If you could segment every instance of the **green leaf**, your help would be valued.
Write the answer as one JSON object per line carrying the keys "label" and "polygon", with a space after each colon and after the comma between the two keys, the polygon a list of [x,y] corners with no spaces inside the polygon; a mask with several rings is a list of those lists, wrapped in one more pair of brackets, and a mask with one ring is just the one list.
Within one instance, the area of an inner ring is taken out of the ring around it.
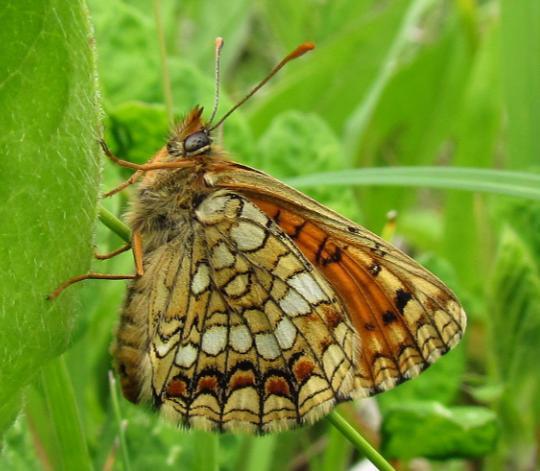
{"label": "green leaf", "polygon": [[247,453],[243,454],[241,461],[239,463],[239,469],[246,471],[256,469],[260,471],[270,471],[273,469],[272,465],[275,459],[276,446],[279,440],[279,435],[274,434],[262,437],[245,437],[246,443]]}
{"label": "green leaf", "polygon": [[[154,20],[151,15],[145,14],[130,2],[125,2],[118,0],[89,0],[96,36],[98,53],[98,67],[100,79],[106,103],[117,104],[127,100],[139,100],[159,103],[163,103],[158,44]],[[148,12],[152,11],[148,4]]]}
{"label": "green leaf", "polygon": [[219,464],[218,460],[219,452],[219,436],[213,433],[201,431],[195,431],[193,434],[194,441],[195,465],[191,468],[195,471],[219,471]]}
{"label": "green leaf", "polygon": [[[406,165],[423,165],[433,163],[437,156],[447,152],[450,145],[445,143],[453,131],[454,121],[447,118],[460,111],[474,52],[470,43],[463,34],[463,27],[453,10],[449,11],[443,21],[437,20],[436,8],[430,0],[412,1],[381,70],[371,86],[369,92],[350,118],[346,130],[346,151],[355,166],[364,167]],[[384,214],[390,209],[401,211],[413,203],[415,195],[398,188],[370,188],[359,191],[360,198],[372,202],[366,210],[366,219],[369,224],[377,226],[383,223]],[[421,37],[415,41],[410,39],[412,29],[421,30]],[[422,36],[434,39],[422,41]]]}
{"label": "green leaf", "polygon": [[388,410],[392,409],[396,404],[404,404],[420,399],[428,401],[436,401],[442,404],[448,404],[455,399],[460,388],[465,366],[465,351],[462,343],[440,359],[419,376],[377,397],[377,399],[383,413]]}
{"label": "green leaf", "polygon": [[351,456],[351,444],[337,428],[331,427],[328,431],[328,443],[324,452],[322,465],[321,466],[321,471],[333,471],[337,469],[346,469]]}
{"label": "green leaf", "polygon": [[335,410],[333,410],[325,417],[335,428],[339,430],[342,435],[347,438],[354,447],[361,453],[365,455],[367,459],[381,471],[394,471],[394,469],[378,451],[348,422],[347,422],[345,418]]}
{"label": "green leaf", "polygon": [[12,426],[5,434],[2,441],[2,452],[0,455],[0,468],[15,471],[26,471],[30,469],[39,469],[39,462],[37,458],[35,450],[27,420],[23,415],[20,415]]}
{"label": "green leaf", "polygon": [[341,132],[344,122],[360,101],[374,78],[377,74],[407,5],[406,1],[398,1],[377,9],[370,14],[352,17],[347,24],[309,55],[292,64],[278,77],[271,93],[259,96],[251,105],[249,116],[255,135],[260,135],[268,127],[270,120],[281,112],[292,108],[308,112],[316,112],[325,118],[328,124],[337,132]]}
{"label": "green leaf", "polygon": [[[400,134],[412,134],[410,142],[405,144],[405,152],[409,151],[407,144],[418,147],[410,154],[421,153],[434,144],[429,141],[441,139],[438,132],[432,133],[426,126],[434,130],[445,122],[444,117],[449,104],[454,104],[462,86],[464,48],[459,40],[458,30],[444,36],[435,47],[424,47],[419,55],[412,54],[414,59],[404,68],[399,71],[400,63],[417,47],[412,40],[411,30],[418,28],[427,29],[421,20],[434,6],[435,0],[415,0],[410,2],[393,37],[392,42],[364,98],[353,111],[347,122],[345,135],[347,155],[356,162],[365,153],[363,141],[371,121],[375,119],[375,128],[385,133],[392,132],[394,140],[404,139]],[[424,139],[414,139],[419,132]],[[363,163],[371,163],[364,156]],[[416,93],[420,88],[423,93]]]}
{"label": "green leaf", "polygon": [[29,391],[26,410],[29,420],[33,425],[34,439],[40,443],[42,447],[41,458],[51,463],[53,469],[64,470],[89,470],[93,469],[89,454],[85,435],[83,431],[77,403],[73,388],[63,356],[53,360],[43,367],[36,387]]}
{"label": "green leaf", "polygon": [[336,2],[320,2],[315,9],[311,2],[293,2],[286,0],[265,0],[261,2],[264,12],[264,18],[271,29],[275,38],[280,41],[282,46],[288,49],[307,40],[323,43],[336,29],[339,30],[347,27],[348,23],[352,23],[367,14],[373,9],[372,0],[343,0]]}
{"label": "green leaf", "polygon": [[[456,117],[453,144],[453,165],[460,166],[489,167],[493,165],[499,143],[502,120],[500,80],[500,51],[498,47],[500,39],[500,29],[496,20],[491,20],[490,24],[484,26],[485,36],[478,50],[461,111]],[[490,239],[485,237],[484,229],[490,225],[489,212],[481,209],[480,206],[486,204],[485,200],[469,194],[459,193],[449,193],[446,197],[444,212],[444,246],[446,255],[454,265],[464,283],[475,287],[480,293],[482,280],[477,276],[478,268],[489,266],[494,247]]]}
{"label": "green leaf", "polygon": [[470,406],[449,408],[435,402],[419,402],[394,406],[385,416],[382,428],[382,449],[385,456],[404,459],[411,459],[417,457],[426,457],[439,459],[461,457],[481,457],[494,450],[498,434],[498,425],[495,414],[487,408]]}
{"label": "green leaf", "polygon": [[[493,329],[494,351],[497,357],[498,368],[502,378],[512,383],[519,379],[533,379],[528,365],[540,355],[540,349],[537,339],[540,334],[540,275],[538,264],[529,247],[518,233],[507,225],[503,230],[494,270],[490,296],[491,314]],[[540,373],[535,377],[540,381]]]}
{"label": "green leaf", "polygon": [[[113,153],[122,157],[123,159],[138,163],[145,163],[163,146],[168,137],[169,127],[166,109],[163,105],[157,105],[136,101],[129,101],[109,108],[106,130],[106,140]],[[127,170],[123,174],[130,175],[133,171]]]}
{"label": "green leaf", "polygon": [[538,162],[538,157],[540,153],[540,141],[538,137],[538,124],[540,120],[540,45],[540,3],[536,0],[524,0],[517,2],[510,0],[501,0],[502,33],[501,42],[504,100],[507,113],[508,138],[506,163],[513,168],[523,168]]}
{"label": "green leaf", "polygon": [[[540,374],[535,366],[540,356],[540,348],[538,341],[540,334],[540,269],[537,259],[533,255],[530,247],[518,233],[507,225],[503,230],[495,264],[489,299],[490,315],[492,331],[491,346],[494,354],[493,371],[495,381],[500,381],[506,386],[503,395],[496,403],[503,427],[504,445],[498,451],[505,463],[513,463],[512,467],[516,469],[525,469],[535,458],[537,428],[540,424],[540,403],[537,392],[540,385]],[[516,454],[515,449],[521,450]]]}
{"label": "green leaf", "polygon": [[[178,2],[174,2],[176,11],[176,28],[180,30],[180,35],[175,30],[172,43],[177,44],[182,57],[197,65],[211,78],[214,66],[214,48],[213,39],[219,36],[224,38],[225,46],[222,56],[222,70],[224,78],[234,73],[239,56],[245,43],[249,43],[254,32],[250,28],[250,22],[252,14],[252,6],[248,0],[230,0],[226,2],[218,2],[206,0],[187,0],[178,7]],[[177,52],[170,48],[170,54]],[[228,85],[226,80],[223,85]],[[192,25],[197,25],[196,29]]]}
{"label": "green leaf", "polygon": [[[249,163],[261,169],[277,178],[288,178],[318,172],[341,170],[347,167],[342,146],[333,130],[318,115],[292,111],[287,111],[276,116],[268,129],[263,135],[257,144],[256,160]],[[335,190],[331,188],[312,188],[308,189],[307,193],[349,217],[358,219],[358,210],[352,190],[347,189],[336,194]]]}
{"label": "green leaf", "polygon": [[0,71],[0,108],[9,111],[0,114],[0,152],[2,156],[0,195],[2,203],[0,211],[0,261],[5,270],[0,289],[2,308],[0,315],[0,376],[2,380],[0,391],[0,423],[5,424],[19,397],[19,389],[28,382],[45,362],[66,349],[76,310],[77,288],[71,289],[54,303],[45,298],[62,280],[87,271],[91,253],[91,235],[95,219],[98,182],[98,115],[94,77],[94,62],[87,13],[81,3],[52,0],[46,2],[7,0],[3,5],[0,20],[0,41],[3,45],[2,64]]}

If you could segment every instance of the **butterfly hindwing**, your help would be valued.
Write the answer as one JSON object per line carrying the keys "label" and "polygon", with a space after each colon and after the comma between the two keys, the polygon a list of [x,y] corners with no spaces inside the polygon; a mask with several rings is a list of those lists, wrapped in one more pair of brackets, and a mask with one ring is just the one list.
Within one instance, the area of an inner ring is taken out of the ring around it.
{"label": "butterfly hindwing", "polygon": [[[256,432],[269,432],[316,421],[337,403],[355,396],[355,367],[358,348],[356,333],[333,289],[277,224],[247,198],[228,190],[218,190],[203,197],[179,236],[159,247],[145,262],[146,273],[132,285],[124,313],[134,319],[142,319],[141,310],[148,312],[148,338],[139,340],[140,363],[147,368],[138,378],[152,378],[140,384],[140,399],[153,402],[174,422],[201,429]],[[119,335],[119,352],[126,348]]]}

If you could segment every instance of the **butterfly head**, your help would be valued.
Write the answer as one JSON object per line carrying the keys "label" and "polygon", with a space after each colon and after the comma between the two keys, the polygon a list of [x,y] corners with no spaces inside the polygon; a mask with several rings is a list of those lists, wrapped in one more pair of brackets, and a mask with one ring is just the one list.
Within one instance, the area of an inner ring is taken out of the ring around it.
{"label": "butterfly head", "polygon": [[211,150],[212,140],[210,136],[210,132],[208,128],[201,118],[203,110],[204,109],[198,106],[189,112],[181,123],[176,129],[169,141],[167,147],[169,154],[174,157],[191,157],[204,154],[208,154]]}

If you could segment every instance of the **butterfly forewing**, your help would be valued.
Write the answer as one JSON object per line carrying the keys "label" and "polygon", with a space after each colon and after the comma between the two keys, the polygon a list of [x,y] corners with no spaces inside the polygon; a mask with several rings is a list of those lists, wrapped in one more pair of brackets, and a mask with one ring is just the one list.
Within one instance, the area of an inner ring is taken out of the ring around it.
{"label": "butterfly forewing", "polygon": [[410,258],[373,234],[269,176],[246,167],[232,166],[228,169],[209,173],[206,178],[211,184],[241,192],[278,224],[316,269],[329,282],[341,301],[349,318],[360,338],[356,376],[356,395],[369,395],[388,389],[405,380],[415,376],[458,342],[465,327],[465,316],[453,293],[438,279]]}

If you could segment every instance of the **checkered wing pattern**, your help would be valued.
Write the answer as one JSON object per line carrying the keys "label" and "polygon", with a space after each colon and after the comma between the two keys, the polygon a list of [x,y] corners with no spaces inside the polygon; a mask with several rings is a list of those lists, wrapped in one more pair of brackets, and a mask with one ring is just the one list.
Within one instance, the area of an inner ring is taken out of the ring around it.
{"label": "checkered wing pattern", "polygon": [[279,225],[248,199],[233,191],[219,190],[208,195],[194,208],[192,223],[184,227],[184,233],[158,248],[146,263],[147,273],[132,285],[120,329],[116,356],[124,369],[124,392],[134,400],[152,401],[163,414],[177,423],[201,429],[261,433],[287,429],[299,424],[312,423],[328,412],[338,402],[352,398],[357,392],[355,367],[359,350],[358,337],[342,303],[326,279],[303,254]]}
{"label": "checkered wing pattern", "polygon": [[236,191],[244,195],[276,223],[313,266],[315,270],[327,280],[342,303],[359,339],[355,377],[355,396],[368,396],[391,388],[400,383],[417,375],[458,343],[466,326],[465,314],[455,296],[441,281],[411,258],[374,234],[330,210],[303,194],[263,173],[250,168],[233,164],[227,169],[220,168],[207,174],[207,181],[212,185]]}

